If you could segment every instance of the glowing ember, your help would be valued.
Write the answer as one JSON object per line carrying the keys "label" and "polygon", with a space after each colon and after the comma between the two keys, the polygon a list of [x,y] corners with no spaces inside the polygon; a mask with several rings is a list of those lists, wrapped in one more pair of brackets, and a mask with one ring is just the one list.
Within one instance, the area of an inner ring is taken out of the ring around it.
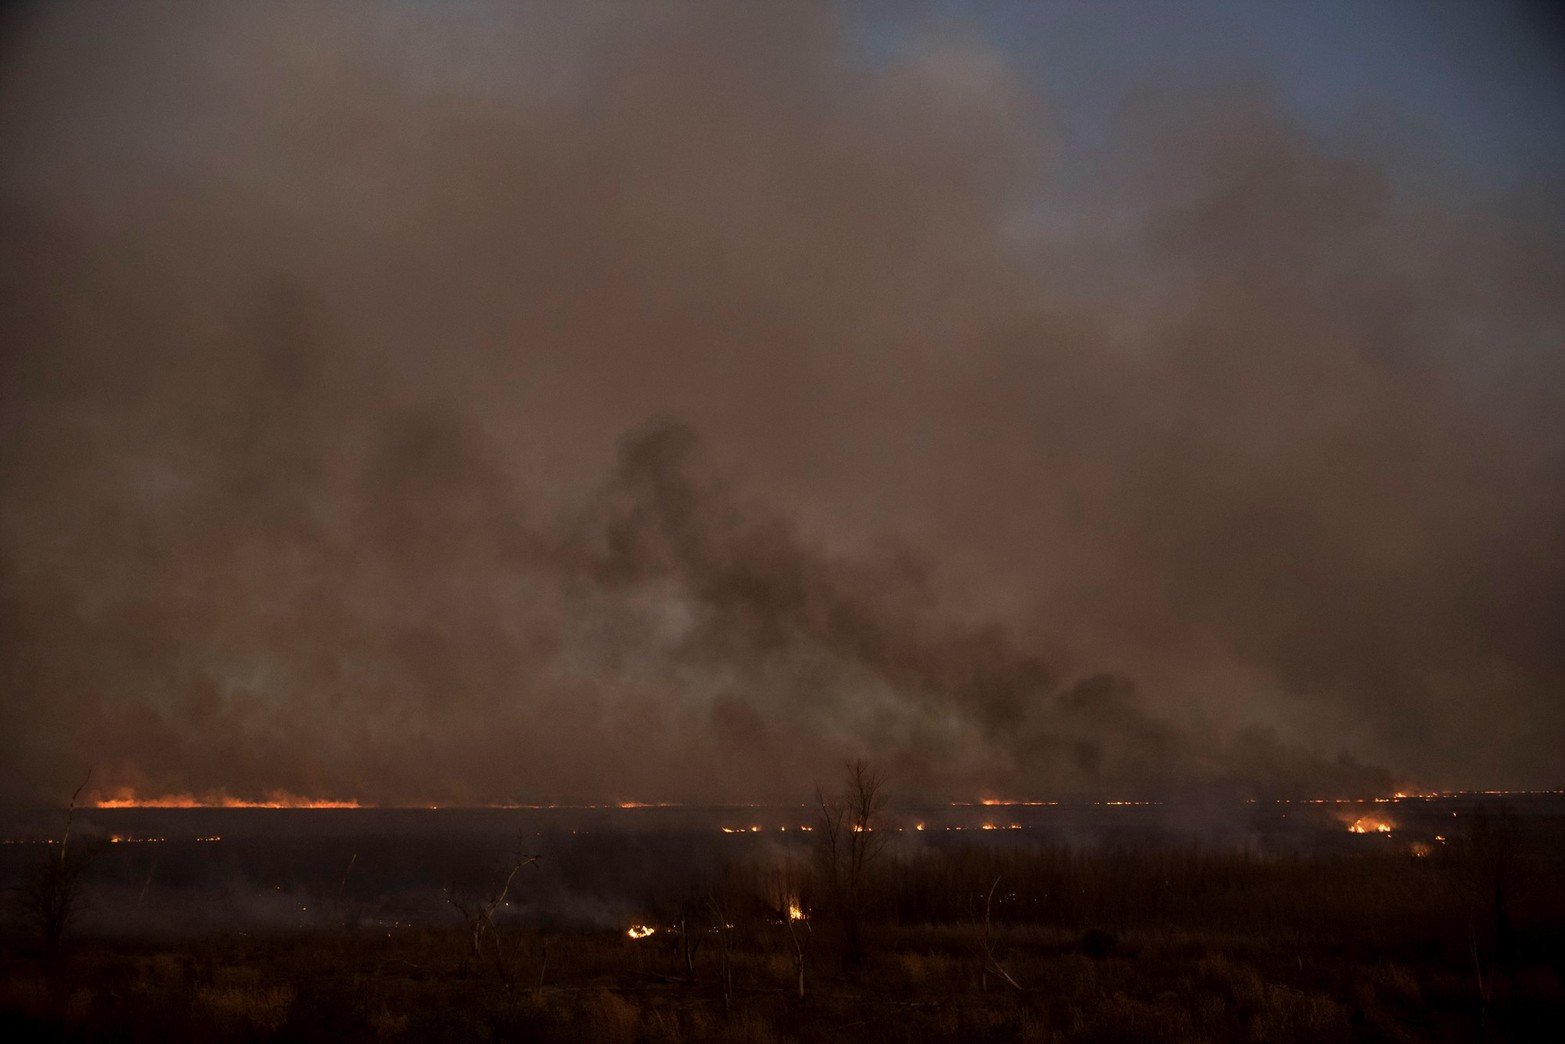
{"label": "glowing ember", "polygon": [[650,936],[654,934],[656,929],[650,926],[642,925],[632,925],[627,930],[627,935],[632,939],[642,939]]}

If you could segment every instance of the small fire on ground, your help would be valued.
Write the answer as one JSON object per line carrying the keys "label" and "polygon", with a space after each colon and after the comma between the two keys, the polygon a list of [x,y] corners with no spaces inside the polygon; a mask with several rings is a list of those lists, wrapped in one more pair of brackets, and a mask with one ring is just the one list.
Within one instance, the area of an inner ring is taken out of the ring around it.
{"label": "small fire on ground", "polygon": [[1349,832],[1357,834],[1384,833],[1391,833],[1394,828],[1394,824],[1386,819],[1374,816],[1363,816],[1354,820],[1348,827]]}

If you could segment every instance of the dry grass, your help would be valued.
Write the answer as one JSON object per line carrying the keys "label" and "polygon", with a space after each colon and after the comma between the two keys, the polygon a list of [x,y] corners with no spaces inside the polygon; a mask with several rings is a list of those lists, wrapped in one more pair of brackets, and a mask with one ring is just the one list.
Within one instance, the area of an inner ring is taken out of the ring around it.
{"label": "dry grass", "polygon": [[[772,906],[745,901],[748,880],[760,894],[764,873],[729,872],[733,989],[725,1004],[714,944],[699,949],[691,982],[664,934],[633,942],[620,931],[569,930],[513,921],[499,925],[508,965],[473,967],[458,923],[377,931],[342,929],[263,935],[212,935],[162,943],[88,940],[53,956],[29,951],[18,937],[0,951],[0,1029],[13,1038],[238,1041],[847,1041],[914,1040],[1263,1041],[1549,1039],[1565,1020],[1565,932],[1555,891],[1523,886],[1504,931],[1485,931],[1468,867],[1403,859],[1265,860],[1191,852],[1103,853],[950,850],[889,862],[869,910],[867,964],[847,964],[829,918],[818,912],[809,930],[807,1001],[797,1001],[792,945]],[[987,940],[1018,991],[986,969],[986,932],[972,905],[999,873],[1007,883]]]}
{"label": "dry grass", "polygon": [[1451,968],[1423,968],[1323,946],[1303,952],[1265,935],[1207,937],[1169,932],[1129,933],[1107,956],[1087,956],[1058,931],[1011,931],[1005,941],[1005,959],[1024,992],[987,981],[962,929],[887,928],[874,936],[872,964],[848,974],[817,963],[811,997],[802,1006],[788,996],[792,966],[780,948],[752,935],[735,954],[735,995],[726,1014],[711,960],[699,960],[695,982],[677,982],[675,955],[622,942],[606,933],[553,937],[550,964],[573,970],[540,989],[462,975],[458,932],[412,931],[394,939],[345,936],[323,946],[319,937],[190,941],[154,953],[103,944],[84,945],[50,969],[18,955],[7,958],[0,993],[0,1024],[25,1038],[237,1041],[284,1040],[424,1041],[429,1040],[665,1041],[904,1040],[908,1039],[1150,1041],[1289,1041],[1461,1039],[1478,1035],[1480,1016],[1491,1039],[1519,1039],[1561,1013],[1559,968],[1532,966],[1500,979],[1485,1011],[1470,981]]}

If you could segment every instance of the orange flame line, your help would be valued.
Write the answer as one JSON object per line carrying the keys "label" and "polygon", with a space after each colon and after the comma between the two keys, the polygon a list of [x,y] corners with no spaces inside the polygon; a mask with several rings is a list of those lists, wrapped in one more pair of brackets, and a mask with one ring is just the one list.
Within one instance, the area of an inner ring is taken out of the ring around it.
{"label": "orange flame line", "polygon": [[211,792],[201,795],[188,793],[142,796],[129,789],[122,789],[109,795],[99,795],[88,803],[93,807],[103,809],[162,808],[197,809],[201,808],[252,809],[351,809],[363,807],[357,800],[310,798],[283,791],[273,791],[258,799],[242,798],[219,792]]}

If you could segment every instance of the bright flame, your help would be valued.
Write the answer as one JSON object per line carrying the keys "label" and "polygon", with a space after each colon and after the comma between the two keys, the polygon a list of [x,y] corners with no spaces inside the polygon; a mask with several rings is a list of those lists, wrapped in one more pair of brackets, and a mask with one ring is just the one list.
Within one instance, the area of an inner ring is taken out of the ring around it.
{"label": "bright flame", "polygon": [[256,800],[234,797],[222,792],[209,792],[199,796],[189,793],[142,797],[129,788],[122,788],[107,796],[99,796],[90,802],[93,807],[104,809],[137,808],[217,808],[290,809],[361,808],[357,800],[307,798],[282,790],[269,791],[262,799]]}
{"label": "bright flame", "polygon": [[1390,821],[1372,816],[1363,816],[1353,821],[1348,827],[1349,831],[1356,834],[1381,833],[1390,833],[1394,826]]}
{"label": "bright flame", "polygon": [[640,939],[648,937],[654,934],[656,929],[652,927],[644,925],[632,925],[627,930],[627,935],[632,939]]}
{"label": "bright flame", "polygon": [[788,908],[788,919],[794,921],[801,921],[806,919],[806,915],[801,906],[796,902],[790,901]]}

